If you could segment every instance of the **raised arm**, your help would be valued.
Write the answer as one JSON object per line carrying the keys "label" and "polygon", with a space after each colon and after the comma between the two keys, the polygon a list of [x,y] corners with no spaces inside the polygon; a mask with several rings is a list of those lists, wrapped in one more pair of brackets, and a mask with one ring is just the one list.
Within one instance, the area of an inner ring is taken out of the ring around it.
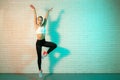
{"label": "raised arm", "polygon": [[53,8],[51,8],[47,10],[45,17],[47,20],[50,10],[51,12]]}
{"label": "raised arm", "polygon": [[37,28],[37,16],[35,7],[32,5],[30,5],[31,9],[33,10],[34,16],[34,24],[36,30]]}
{"label": "raised arm", "polygon": [[47,22],[47,19],[49,15],[49,12],[52,11],[53,8],[49,8],[51,9],[48,9],[44,18],[43,26],[45,26]]}

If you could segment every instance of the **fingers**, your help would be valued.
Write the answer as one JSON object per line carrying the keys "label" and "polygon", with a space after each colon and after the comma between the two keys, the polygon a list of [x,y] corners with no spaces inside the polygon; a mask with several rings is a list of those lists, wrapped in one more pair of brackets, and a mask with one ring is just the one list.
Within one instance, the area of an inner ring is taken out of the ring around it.
{"label": "fingers", "polygon": [[47,11],[52,11],[53,8],[51,8]]}
{"label": "fingers", "polygon": [[54,8],[49,9],[52,10]]}

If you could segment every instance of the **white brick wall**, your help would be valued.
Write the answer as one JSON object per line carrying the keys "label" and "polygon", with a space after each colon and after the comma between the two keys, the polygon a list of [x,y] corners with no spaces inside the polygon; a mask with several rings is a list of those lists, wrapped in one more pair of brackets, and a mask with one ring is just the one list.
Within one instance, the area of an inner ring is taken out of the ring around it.
{"label": "white brick wall", "polygon": [[[36,37],[35,32],[33,26],[33,15],[29,7],[30,4],[34,4],[37,10],[37,14],[40,15],[44,16],[45,14],[45,9],[48,8],[53,7],[53,11],[50,13],[47,25],[47,29],[46,40],[55,42],[58,46],[58,48],[53,51],[50,55],[43,60],[42,65],[43,71],[46,73],[50,72],[59,73],[115,73],[120,71],[120,66],[119,59],[120,61],[120,57],[119,53],[120,53],[119,47],[120,49],[119,26],[119,13],[120,11],[118,10],[119,6],[113,6],[117,4],[115,3],[117,2],[109,2],[109,0],[67,0],[63,1],[59,0],[56,1],[52,0],[48,1],[48,0],[1,0],[0,3],[0,73],[37,73],[38,71],[37,60],[37,55],[35,45],[36,41]],[[43,47],[43,51],[47,48]]]}

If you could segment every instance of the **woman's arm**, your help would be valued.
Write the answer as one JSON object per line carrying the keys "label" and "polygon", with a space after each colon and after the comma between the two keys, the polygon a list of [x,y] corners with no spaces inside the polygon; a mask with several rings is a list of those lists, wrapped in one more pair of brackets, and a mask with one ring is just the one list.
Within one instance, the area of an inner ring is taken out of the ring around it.
{"label": "woman's arm", "polygon": [[37,28],[37,16],[35,7],[32,5],[30,5],[30,6],[34,13],[34,24],[36,30]]}
{"label": "woman's arm", "polygon": [[50,10],[51,12],[53,8],[49,9],[48,9],[46,13],[45,17],[47,20]]}
{"label": "woman's arm", "polygon": [[43,26],[45,26],[47,21],[48,15],[49,17],[49,12],[52,11],[53,8],[52,8],[48,10],[47,10],[46,14],[44,18]]}

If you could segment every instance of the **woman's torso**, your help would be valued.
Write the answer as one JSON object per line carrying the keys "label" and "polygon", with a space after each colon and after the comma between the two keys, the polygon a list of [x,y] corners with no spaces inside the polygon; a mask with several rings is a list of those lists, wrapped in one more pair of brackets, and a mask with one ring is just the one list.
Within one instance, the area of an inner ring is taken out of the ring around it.
{"label": "woman's torso", "polygon": [[37,40],[41,40],[46,38],[45,37],[46,30],[44,26],[38,26],[36,30],[36,31]]}

